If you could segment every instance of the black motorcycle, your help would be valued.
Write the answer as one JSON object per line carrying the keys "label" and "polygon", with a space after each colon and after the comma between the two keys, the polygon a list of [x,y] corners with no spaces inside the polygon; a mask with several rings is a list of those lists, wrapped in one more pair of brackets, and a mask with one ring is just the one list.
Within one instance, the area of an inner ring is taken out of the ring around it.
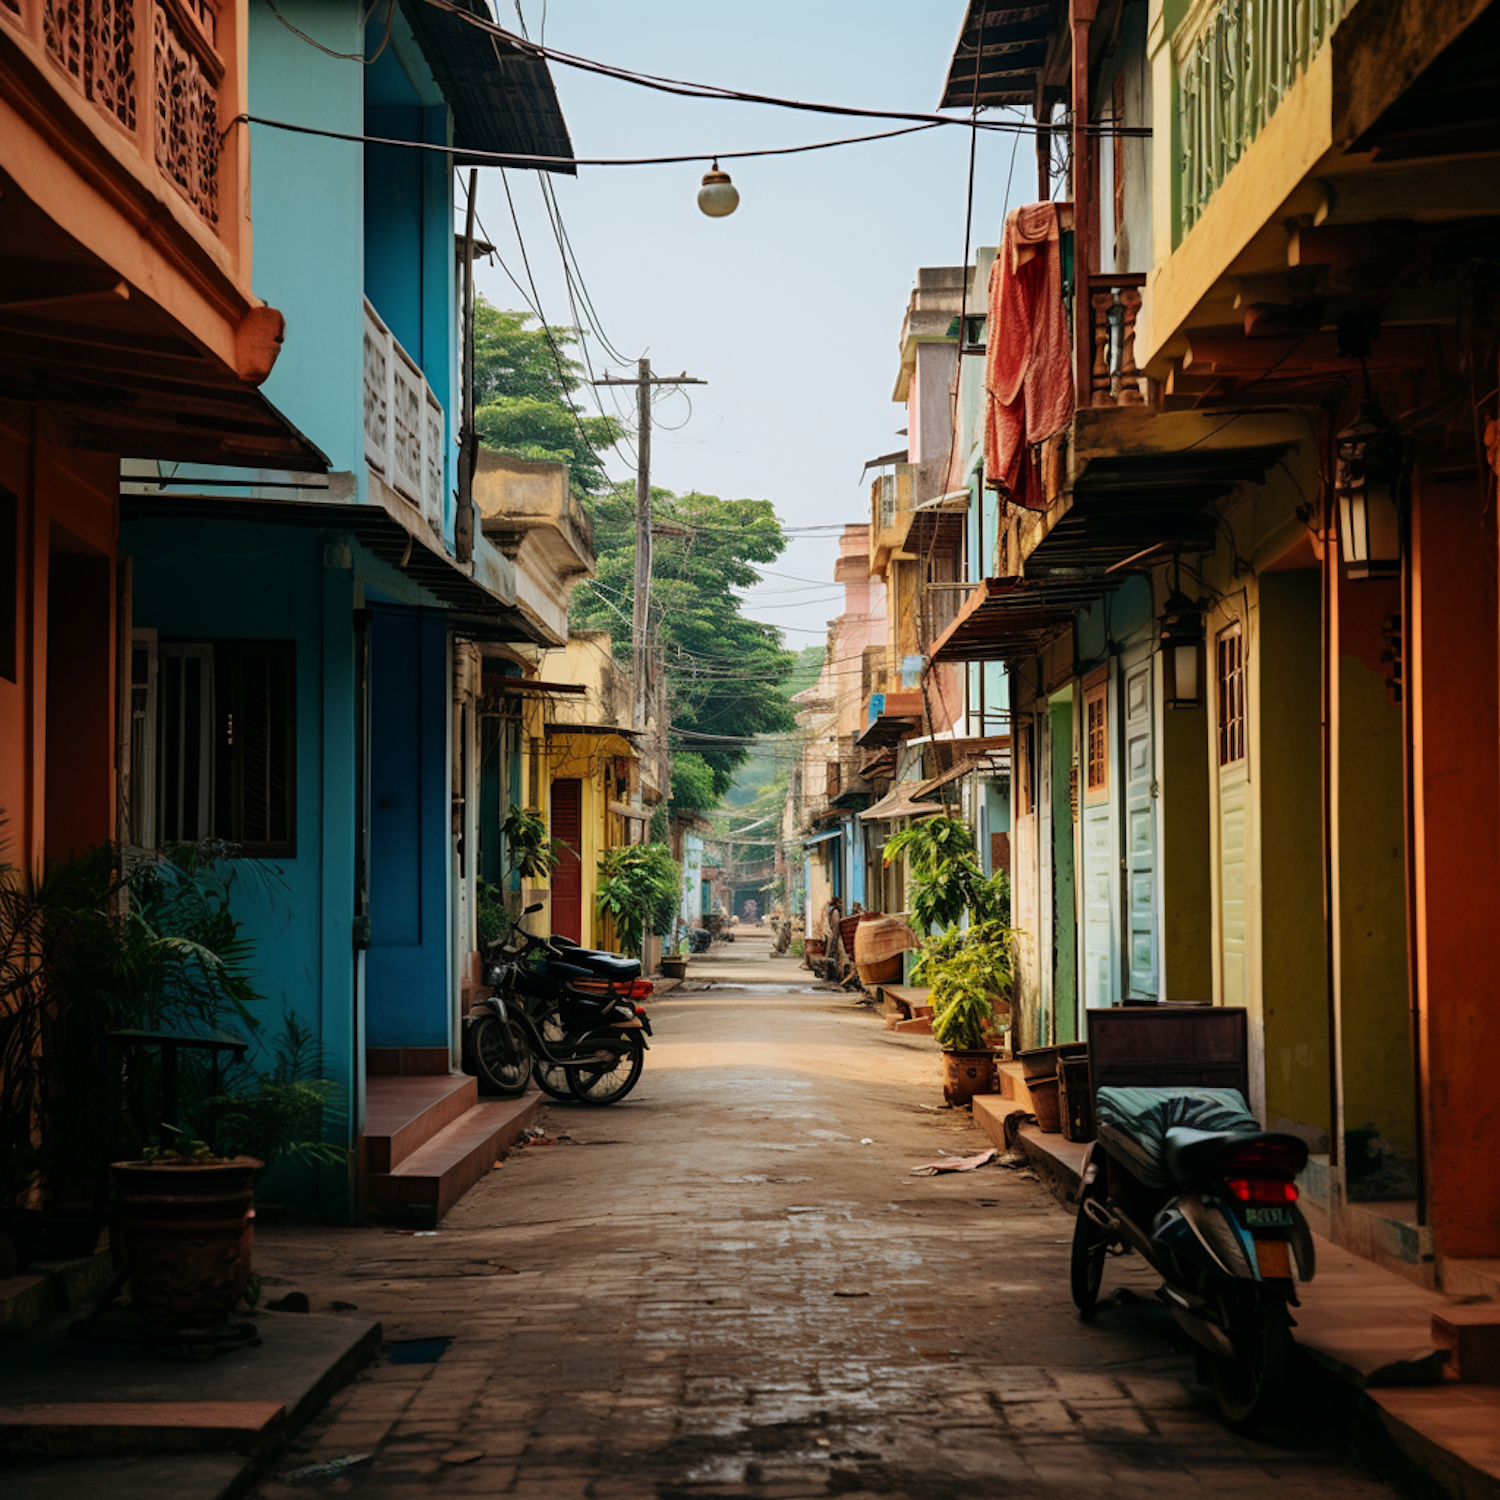
{"label": "black motorcycle", "polygon": [[539,938],[517,929],[510,938],[493,945],[484,976],[493,993],[470,1008],[464,1031],[464,1066],[489,1093],[517,1097],[533,1081],[549,1096],[596,1105],[612,1104],[625,1097],[640,1079],[651,1026],[645,1010],[635,1002],[651,995],[654,985],[642,978],[640,962],[616,954],[582,948],[561,937]]}
{"label": "black motorcycle", "polygon": [[1135,1250],[1165,1279],[1158,1295],[1200,1350],[1200,1373],[1207,1379],[1221,1417],[1233,1430],[1247,1434],[1261,1424],[1280,1391],[1291,1343],[1289,1306],[1298,1306],[1297,1283],[1313,1279],[1314,1242],[1297,1202],[1296,1175],[1307,1165],[1308,1147],[1296,1136],[1263,1132],[1235,1089],[1100,1087],[1095,1100],[1097,1138],[1084,1162],[1072,1251],[1071,1288],[1076,1305],[1085,1318],[1095,1310],[1107,1255]]}

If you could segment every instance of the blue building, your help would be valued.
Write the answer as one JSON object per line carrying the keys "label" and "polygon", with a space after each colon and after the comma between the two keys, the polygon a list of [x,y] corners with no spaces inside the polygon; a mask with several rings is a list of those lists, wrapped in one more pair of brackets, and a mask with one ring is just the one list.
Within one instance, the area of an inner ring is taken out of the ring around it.
{"label": "blue building", "polygon": [[[481,642],[560,644],[557,627],[518,602],[518,565],[474,526],[472,543],[458,544],[462,243],[455,247],[455,172],[482,151],[571,158],[572,147],[544,64],[489,41],[456,11],[401,0],[369,21],[357,0],[286,0],[249,11],[249,115],[231,127],[230,148],[249,155],[257,293],[286,314],[286,346],[262,395],[327,457],[326,473],[126,465],[121,551],[133,561],[136,755],[130,819],[138,844],[221,837],[244,854],[236,909],[255,941],[270,1033],[284,1007],[313,1033],[348,1100],[348,1119],[331,1131],[351,1151],[348,1171],[323,1168],[301,1190],[329,1217],[356,1216],[369,1201],[400,1201],[436,1215],[472,1180],[472,1163],[404,1174],[392,1138],[420,1115],[434,1128],[477,1107],[471,1081],[458,1074],[463,985],[474,977]],[[360,137],[425,143],[431,150],[373,143]]]}

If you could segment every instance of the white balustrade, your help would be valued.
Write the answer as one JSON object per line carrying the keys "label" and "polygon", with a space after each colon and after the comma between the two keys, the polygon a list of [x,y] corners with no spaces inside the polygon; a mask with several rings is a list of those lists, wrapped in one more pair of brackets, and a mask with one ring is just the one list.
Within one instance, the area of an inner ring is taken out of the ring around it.
{"label": "white balustrade", "polygon": [[371,468],[395,491],[423,515],[436,533],[441,534],[445,508],[446,470],[444,410],[416,365],[366,300],[363,346],[363,425],[365,456]]}

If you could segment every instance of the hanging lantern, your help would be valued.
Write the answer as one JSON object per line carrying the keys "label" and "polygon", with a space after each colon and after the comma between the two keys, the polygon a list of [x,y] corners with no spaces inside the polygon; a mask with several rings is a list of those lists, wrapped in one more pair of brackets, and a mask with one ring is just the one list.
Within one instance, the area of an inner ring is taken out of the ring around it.
{"label": "hanging lantern", "polygon": [[1377,401],[1367,400],[1362,403],[1355,421],[1337,437],[1337,469],[1334,488],[1339,508],[1341,552],[1347,576],[1353,579],[1391,577],[1398,573],[1401,553],[1401,513],[1406,479],[1404,442],[1399,432],[1386,420]]}
{"label": "hanging lantern", "polygon": [[1159,630],[1164,669],[1163,699],[1166,707],[1187,709],[1201,706],[1203,699],[1202,647],[1204,639],[1202,602],[1189,599],[1175,589],[1165,602]]}
{"label": "hanging lantern", "polygon": [[733,213],[739,204],[739,195],[728,174],[719,170],[717,160],[713,160],[711,171],[704,176],[697,197],[698,206],[705,215],[712,217],[724,217]]}

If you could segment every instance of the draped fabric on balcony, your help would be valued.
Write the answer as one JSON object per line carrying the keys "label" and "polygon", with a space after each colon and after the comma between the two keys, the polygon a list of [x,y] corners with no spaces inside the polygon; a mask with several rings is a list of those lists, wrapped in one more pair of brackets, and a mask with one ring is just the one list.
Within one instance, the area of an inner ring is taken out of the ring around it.
{"label": "draped fabric on balcony", "polygon": [[1014,209],[1007,218],[1002,245],[991,272],[986,366],[985,461],[988,478],[1013,502],[1036,510],[1045,507],[1045,496],[1033,446],[1055,435],[1068,422],[1073,410],[1071,351],[1062,297],[1061,234],[1057,203],[1043,202]]}

